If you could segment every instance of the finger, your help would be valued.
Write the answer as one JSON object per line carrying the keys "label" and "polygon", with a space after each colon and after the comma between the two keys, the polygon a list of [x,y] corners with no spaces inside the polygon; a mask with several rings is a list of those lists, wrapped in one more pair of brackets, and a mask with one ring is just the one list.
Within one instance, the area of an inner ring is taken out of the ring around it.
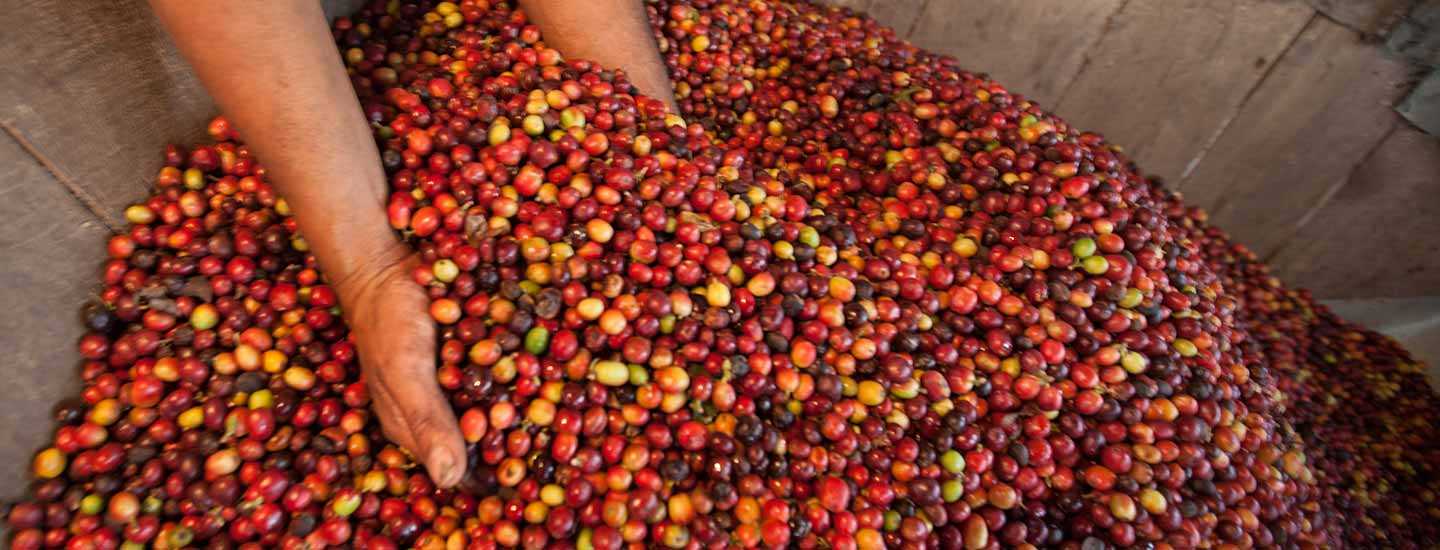
{"label": "finger", "polygon": [[424,464],[433,480],[441,487],[449,487],[458,483],[463,476],[466,463],[463,439],[458,428],[458,422],[434,379],[433,369],[423,365],[420,358],[411,358],[384,370],[382,387],[396,411],[391,420],[399,419],[394,440],[409,449]]}
{"label": "finger", "polygon": [[407,451],[413,452],[417,447],[405,420],[394,403],[394,399],[377,386],[372,392],[374,409],[381,425],[384,436],[390,441],[398,445]]}
{"label": "finger", "polygon": [[417,413],[412,413],[412,429],[429,473],[439,487],[453,487],[461,481],[465,472],[466,463],[463,439],[458,429],[458,423],[450,409],[446,407],[437,392],[435,399],[428,399],[425,405],[416,406]]}

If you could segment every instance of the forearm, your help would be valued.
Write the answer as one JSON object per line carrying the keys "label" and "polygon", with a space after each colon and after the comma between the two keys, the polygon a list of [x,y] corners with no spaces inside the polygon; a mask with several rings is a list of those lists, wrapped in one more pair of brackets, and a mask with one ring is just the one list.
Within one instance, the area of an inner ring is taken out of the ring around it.
{"label": "forearm", "polygon": [[388,225],[384,210],[386,182],[375,144],[333,42],[319,3],[312,0],[250,2],[215,0],[151,0],[154,10],[212,95],[268,169],[269,181],[290,204],[306,240],[333,282],[360,278],[378,262],[394,260],[404,250]]}
{"label": "forearm", "polygon": [[520,0],[519,4],[540,28],[546,43],[568,57],[590,60],[603,66],[623,69],[630,80],[642,93],[664,101],[674,111],[678,112],[673,95],[672,87],[641,0]]}
{"label": "forearm", "polygon": [[[378,263],[394,261],[405,249],[390,229],[384,210],[386,184],[373,138],[347,77],[318,2],[307,0],[253,2],[217,0],[149,0],[178,47],[224,111],[268,169],[270,182],[289,202],[309,245],[345,299],[344,281],[362,277]],[[565,55],[623,69],[642,93],[664,100],[675,111],[672,89],[641,0],[520,0],[530,17],[540,26],[547,42]]]}

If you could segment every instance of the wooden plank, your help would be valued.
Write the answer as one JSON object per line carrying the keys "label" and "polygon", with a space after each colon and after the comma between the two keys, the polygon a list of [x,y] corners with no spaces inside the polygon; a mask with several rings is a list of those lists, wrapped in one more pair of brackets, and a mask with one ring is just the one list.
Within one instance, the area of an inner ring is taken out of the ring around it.
{"label": "wooden plank", "polygon": [[1284,281],[1311,288],[1321,298],[1404,298],[1427,295],[1440,295],[1440,197],[1440,141],[1406,125],[1393,132],[1326,204],[1315,213],[1270,262]]}
{"label": "wooden plank", "polygon": [[43,0],[18,0],[5,7],[4,40],[0,42],[0,53],[7,66],[0,74],[0,119],[18,128],[39,152],[61,168],[113,226],[121,223],[119,214],[127,203],[142,198],[160,164],[162,148],[168,142],[190,143],[202,138],[205,121],[216,112],[211,100],[165,36],[144,0],[116,0],[89,3],[81,10],[69,3]]}
{"label": "wooden plank", "polygon": [[[916,28],[928,1],[929,0],[871,0],[865,10],[880,23],[895,30],[897,35],[902,38],[908,37]],[[934,3],[947,4],[954,4],[943,0],[935,0]]]}
{"label": "wooden plank", "polygon": [[1300,0],[1176,0],[1164,2],[1130,2],[1113,18],[1109,29],[1090,52],[1090,62],[1060,100],[1056,111],[1078,127],[1103,132],[1111,141],[1123,145],[1147,172],[1176,178],[1230,117],[1234,116],[1246,96],[1299,33],[1314,12]]}
{"label": "wooden plank", "polygon": [[849,8],[858,12],[867,12],[871,2],[870,0],[826,0],[820,3],[827,5]]}
{"label": "wooden plank", "polygon": [[1440,71],[1431,71],[1407,96],[1396,108],[1396,112],[1407,119],[1410,123],[1432,135],[1440,135]]}
{"label": "wooden plank", "polygon": [[1125,0],[969,0],[965,2],[934,0],[925,7],[910,38],[917,45],[956,57],[965,68],[990,74],[1012,91],[1042,102],[1053,104],[1085,64],[1086,51],[1104,34],[1107,21],[1124,4]]}
{"label": "wooden plank", "polygon": [[1213,145],[1178,186],[1191,203],[1210,210],[1212,220],[1264,257],[1295,232],[1297,225],[1336,186],[1342,184],[1357,165],[1397,123],[1398,118],[1390,109],[1400,94],[1408,72],[1404,64],[1386,57],[1377,47],[1362,42],[1355,32],[1323,18],[1315,18],[1271,71]]}
{"label": "wooden plank", "polygon": [[1306,0],[1309,4],[1329,18],[1356,31],[1372,35],[1382,34],[1392,25],[1414,4],[1416,0]]}
{"label": "wooden plank", "polygon": [[108,231],[7,134],[0,131],[0,259],[0,334],[0,349],[6,350],[6,359],[0,362],[0,377],[5,383],[6,414],[0,416],[0,500],[12,501],[25,491],[32,454],[47,444],[53,425],[49,418],[54,404],[65,396],[79,395],[78,355],[74,344],[83,333],[76,311],[96,291],[97,270]]}
{"label": "wooden plank", "polygon": [[924,7],[928,0],[823,0],[819,3],[833,6],[848,8],[857,12],[867,14],[881,24],[894,30],[899,38],[905,38],[914,27]]}

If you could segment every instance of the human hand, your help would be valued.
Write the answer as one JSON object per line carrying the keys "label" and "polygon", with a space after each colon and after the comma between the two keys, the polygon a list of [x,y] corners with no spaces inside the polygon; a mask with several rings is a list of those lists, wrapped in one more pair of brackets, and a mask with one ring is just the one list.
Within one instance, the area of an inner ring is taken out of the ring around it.
{"label": "human hand", "polygon": [[386,221],[387,182],[372,130],[359,103],[319,2],[198,2],[191,0],[150,0],[158,16],[206,86],[258,157],[265,159],[266,179],[289,202],[301,231],[324,272],[331,276],[357,348],[374,407],[387,436],[413,453],[425,465],[438,485],[454,486],[463,476],[467,460],[456,418],[437,385],[435,373],[435,333],[424,290],[409,278],[414,255],[396,236]]}
{"label": "human hand", "polygon": [[452,410],[437,385],[435,361],[435,326],[427,312],[429,301],[422,288],[409,277],[416,260],[414,255],[397,242],[395,249],[378,254],[371,266],[337,282],[336,287],[358,350],[364,380],[386,436],[409,451],[426,466],[431,478],[441,487],[454,487],[462,478],[467,464],[464,443]]}

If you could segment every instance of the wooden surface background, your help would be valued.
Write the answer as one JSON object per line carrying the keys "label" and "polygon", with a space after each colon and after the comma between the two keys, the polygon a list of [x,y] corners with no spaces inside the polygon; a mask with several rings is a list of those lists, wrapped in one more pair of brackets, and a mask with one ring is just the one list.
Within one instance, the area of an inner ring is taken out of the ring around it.
{"label": "wooden surface background", "polygon": [[[1273,262],[1286,281],[1313,288],[1320,297],[1352,299],[1440,295],[1440,150],[1435,139],[1409,127],[1390,108],[1409,87],[1410,69],[1362,37],[1380,32],[1410,0],[842,0],[840,4],[868,11],[918,45],[954,55],[967,67],[991,73],[1015,91],[1036,99],[1084,128],[1100,131],[1129,149],[1144,167],[1213,212],[1213,219]],[[0,13],[0,256],[0,348],[8,352],[0,370],[10,388],[5,400],[9,413],[0,418],[0,500],[20,495],[32,452],[50,436],[49,409],[55,401],[78,390],[74,344],[80,333],[77,311],[93,294],[107,234],[123,225],[122,208],[145,196],[165,143],[197,141],[214,106],[163,36],[142,0],[98,0],[81,9],[61,0],[13,0]],[[326,1],[334,14],[357,0]]]}

